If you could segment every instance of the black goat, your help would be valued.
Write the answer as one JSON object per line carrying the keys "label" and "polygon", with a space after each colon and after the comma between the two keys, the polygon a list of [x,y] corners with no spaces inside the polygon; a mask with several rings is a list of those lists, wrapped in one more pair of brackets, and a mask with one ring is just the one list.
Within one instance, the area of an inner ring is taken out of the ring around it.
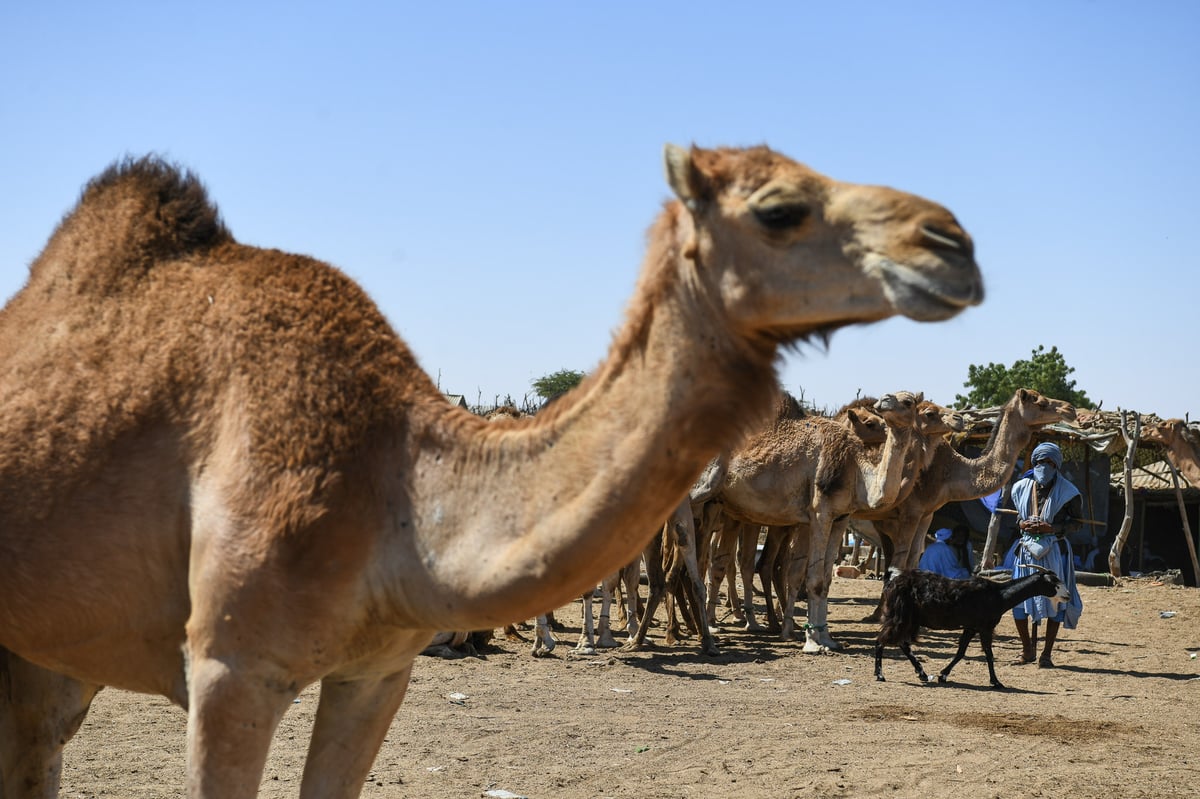
{"label": "black goat", "polygon": [[918,640],[920,628],[944,630],[962,629],[956,655],[937,676],[937,682],[944,683],[953,667],[961,660],[971,639],[977,634],[986,658],[992,688],[1004,689],[996,675],[992,647],[993,632],[1004,613],[1025,600],[1035,596],[1053,597],[1056,602],[1067,602],[1071,596],[1063,582],[1051,571],[1035,567],[1040,570],[1023,578],[1003,583],[980,577],[963,580],[951,579],[929,571],[888,569],[882,594],[882,619],[875,650],[875,677],[882,682],[882,654],[885,646],[897,644],[914,667],[921,682],[933,682],[912,653],[910,645]]}

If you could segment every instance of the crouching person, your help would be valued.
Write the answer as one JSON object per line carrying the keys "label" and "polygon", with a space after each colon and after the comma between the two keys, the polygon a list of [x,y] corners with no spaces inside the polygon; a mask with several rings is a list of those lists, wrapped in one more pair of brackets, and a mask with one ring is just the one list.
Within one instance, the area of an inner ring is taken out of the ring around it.
{"label": "crouching person", "polygon": [[919,569],[934,572],[953,579],[968,579],[972,576],[973,568],[969,539],[969,527],[959,524],[954,529],[940,528],[935,532],[934,541],[924,551],[918,565]]}

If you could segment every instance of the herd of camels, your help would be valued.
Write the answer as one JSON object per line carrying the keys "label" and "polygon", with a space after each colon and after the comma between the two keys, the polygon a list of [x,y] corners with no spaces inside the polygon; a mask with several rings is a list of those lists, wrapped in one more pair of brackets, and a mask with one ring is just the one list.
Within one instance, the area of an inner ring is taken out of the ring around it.
{"label": "herd of camels", "polygon": [[[301,785],[301,797],[356,797],[406,691],[414,660],[438,631],[488,629],[535,616],[582,596],[655,543],[670,550],[659,585],[683,583],[680,595],[703,617],[703,593],[686,589],[693,558],[729,561],[750,531],[767,525],[780,632],[792,636],[792,608],[802,590],[807,598],[806,650],[836,648],[825,614],[832,560],[849,516],[866,518],[895,545],[894,563],[912,563],[931,513],[947,501],[988,493],[1003,482],[1034,427],[1075,417],[1069,405],[1022,389],[1009,401],[982,456],[965,458],[945,441],[962,419],[916,394],[898,392],[848,406],[833,419],[800,412],[777,389],[776,358],[788,344],[898,315],[922,322],[946,320],[984,299],[971,238],[946,208],[898,190],[833,181],[765,147],[707,149],[665,147],[670,198],[652,225],[639,281],[606,358],[578,388],[535,416],[491,422],[449,404],[363,290],[335,268],[314,259],[237,243],[195,176],[155,157],[121,160],[90,181],[33,263],[24,287],[0,310],[0,798],[57,796],[64,749],[102,686],[163,695],[187,711],[187,796],[234,799],[255,796],[276,724],[303,688],[319,681],[320,696]],[[717,505],[724,521],[713,552],[696,552],[695,524]]]}

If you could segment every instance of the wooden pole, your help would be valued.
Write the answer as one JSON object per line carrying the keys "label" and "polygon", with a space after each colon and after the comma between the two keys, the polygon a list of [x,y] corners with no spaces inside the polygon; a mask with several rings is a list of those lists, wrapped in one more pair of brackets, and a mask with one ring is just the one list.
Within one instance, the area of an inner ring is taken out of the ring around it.
{"label": "wooden pole", "polygon": [[1197,553],[1190,528],[1177,470],[1168,457],[1165,461],[1170,469],[1177,503],[1181,518],[1182,526],[1192,565],[1194,579],[1200,584],[1200,563],[1197,558]]}
{"label": "wooden pole", "polygon": [[989,569],[994,567],[994,557],[1001,523],[1002,513],[1007,509],[1003,508],[1007,503],[1011,494],[1011,481],[1004,483],[1001,491],[1001,495],[996,507],[990,518],[983,552],[981,556],[981,569]]}
{"label": "wooden pole", "polygon": [[1138,440],[1140,436],[1141,414],[1135,414],[1134,429],[1132,437],[1128,431],[1127,416],[1124,410],[1118,409],[1120,414],[1121,428],[1122,435],[1126,441],[1127,449],[1124,466],[1124,488],[1125,508],[1121,527],[1111,547],[1108,560],[1110,572],[1115,578],[1121,576],[1120,558],[1133,523],[1134,502],[1132,480],[1132,471]]}

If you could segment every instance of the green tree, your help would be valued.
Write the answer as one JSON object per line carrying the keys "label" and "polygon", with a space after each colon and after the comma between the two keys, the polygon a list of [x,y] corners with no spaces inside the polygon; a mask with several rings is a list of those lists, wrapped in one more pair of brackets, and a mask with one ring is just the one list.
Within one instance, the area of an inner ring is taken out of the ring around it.
{"label": "green tree", "polygon": [[580,383],[585,375],[583,372],[569,369],[561,369],[555,372],[534,380],[531,384],[536,393],[546,401],[552,400],[572,389]]}
{"label": "green tree", "polygon": [[957,408],[984,408],[1005,404],[1019,388],[1032,389],[1052,398],[1065,400],[1080,408],[1092,408],[1093,404],[1083,391],[1076,389],[1076,381],[1068,378],[1075,370],[1067,365],[1062,354],[1054,346],[1048,351],[1040,344],[1028,360],[1017,360],[1010,368],[993,362],[985,366],[971,364],[968,368],[968,379],[963,385],[971,390],[965,395],[956,395],[955,402]]}

